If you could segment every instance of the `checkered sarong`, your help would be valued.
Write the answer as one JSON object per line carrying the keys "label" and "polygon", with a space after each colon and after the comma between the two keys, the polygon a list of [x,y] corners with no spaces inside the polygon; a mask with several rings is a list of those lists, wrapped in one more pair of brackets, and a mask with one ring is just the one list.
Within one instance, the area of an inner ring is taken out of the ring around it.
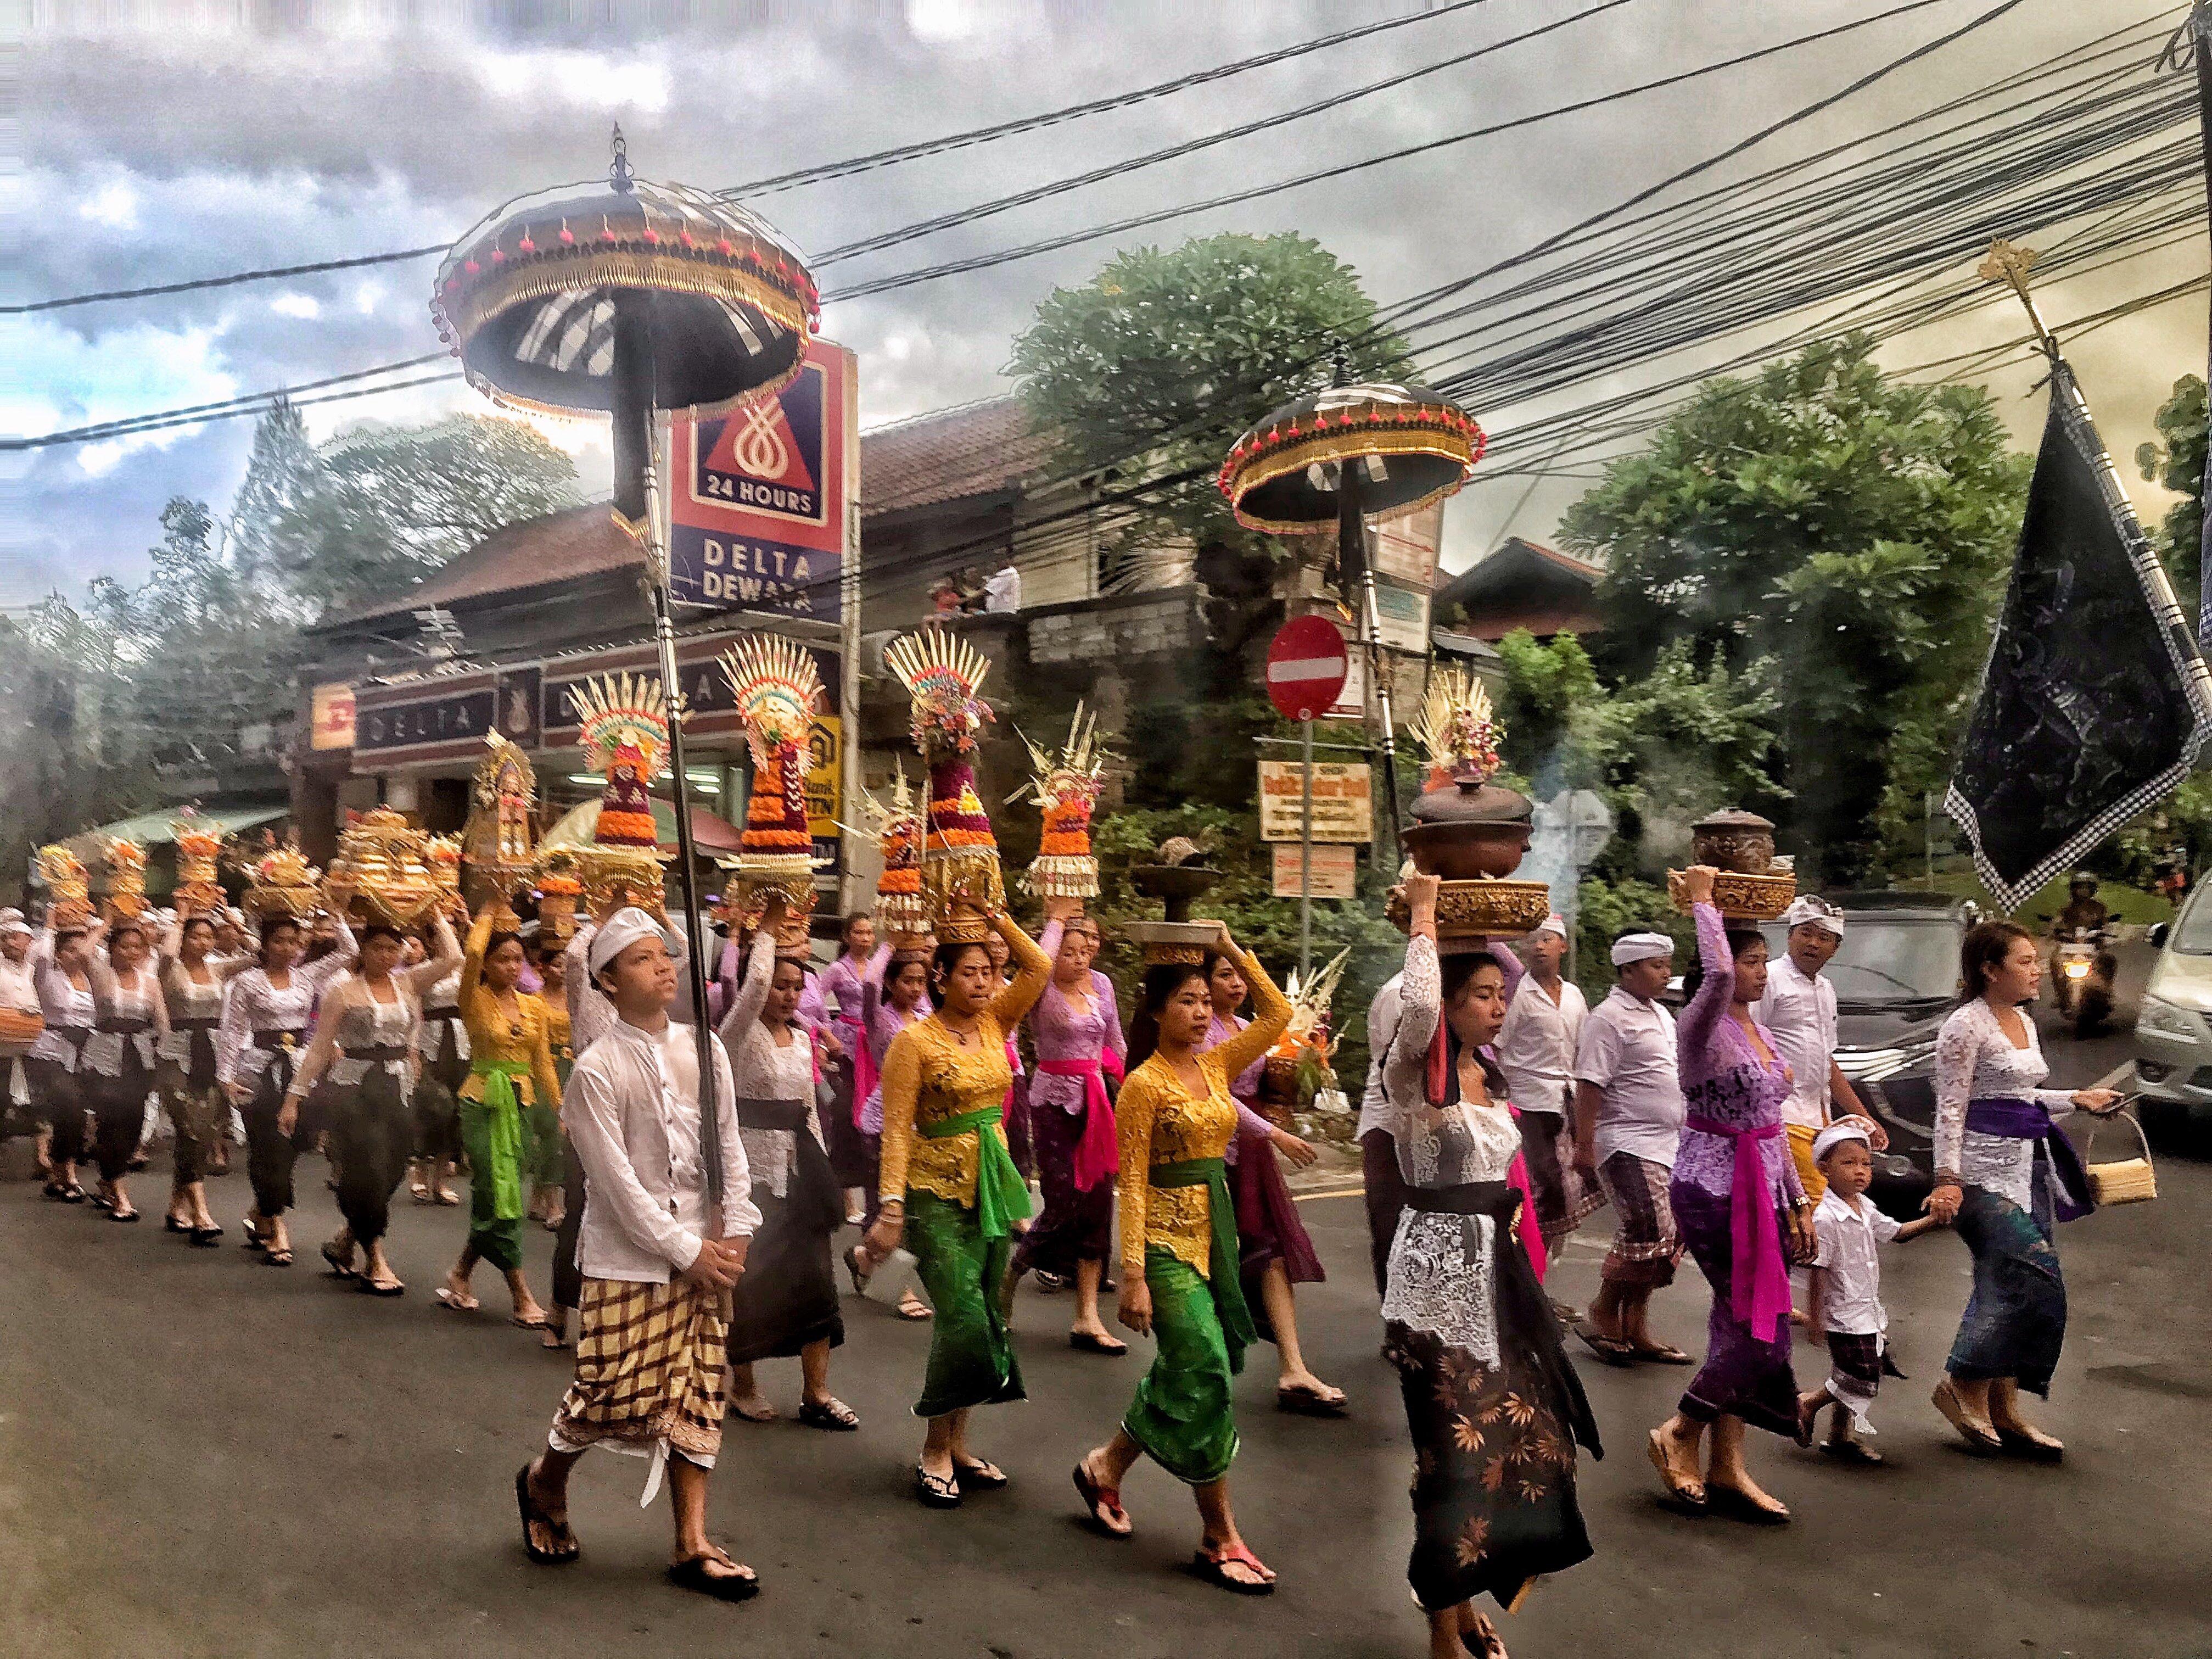
{"label": "checkered sarong", "polygon": [[1615,1212],[1617,1229],[1601,1269],[1604,1280],[1635,1286],[1659,1287],[1671,1283],[1682,1247],[1673,1214],[1668,1192],[1672,1174],[1668,1166],[1618,1151],[1599,1165],[1600,1182]]}
{"label": "checkered sarong", "polygon": [[726,1325],[718,1293],[681,1283],[639,1283],[586,1278],[580,1294],[575,1376],[553,1420],[552,1437],[566,1449],[597,1444],[650,1455],[658,1443],[692,1462],[711,1465],[720,1448],[724,1413]]}
{"label": "checkered sarong", "polygon": [[1856,1334],[1829,1330],[1824,1334],[1832,1364],[1826,1386],[1828,1393],[1850,1413],[1856,1428],[1865,1434],[1875,1432],[1866,1413],[1877,1395],[1883,1371],[1885,1340],[1879,1334]]}

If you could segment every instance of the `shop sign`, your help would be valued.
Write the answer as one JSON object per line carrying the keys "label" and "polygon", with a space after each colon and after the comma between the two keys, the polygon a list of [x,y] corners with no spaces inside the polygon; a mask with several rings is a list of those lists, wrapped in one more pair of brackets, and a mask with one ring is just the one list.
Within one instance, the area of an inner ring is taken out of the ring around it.
{"label": "shop sign", "polygon": [[1317,899],[1351,900],[1357,896],[1357,852],[1352,845],[1316,843],[1310,849],[1299,844],[1275,843],[1273,848],[1273,896],[1279,899],[1301,897],[1301,856],[1310,851],[1311,858],[1310,896]]}
{"label": "shop sign", "polygon": [[841,719],[834,715],[817,715],[810,732],[808,765],[805,785],[810,834],[813,839],[815,857],[836,861],[840,856],[842,837],[837,823],[842,800],[843,746]]}
{"label": "shop sign", "polygon": [[1430,593],[1425,588],[1417,589],[1378,580],[1375,591],[1377,639],[1383,647],[1414,653],[1425,653],[1429,647]]}
{"label": "shop sign", "polygon": [[499,694],[495,685],[479,684],[475,689],[431,693],[360,707],[356,713],[355,749],[356,758],[391,762],[407,751],[452,744],[480,744],[485,734],[495,727]]}
{"label": "shop sign", "polygon": [[[1373,840],[1373,806],[1370,767],[1364,763],[1314,763],[1312,791],[1313,839],[1316,842],[1364,843]],[[1261,837],[1268,842],[1300,842],[1304,799],[1301,764],[1296,761],[1260,761]]]}
{"label": "shop sign", "polygon": [[356,737],[356,700],[353,688],[346,683],[323,683],[312,688],[310,703],[310,747],[314,751],[344,750],[354,747]]}
{"label": "shop sign", "polygon": [[[1371,545],[1374,566],[1377,574],[1425,592],[1434,587],[1444,504],[1441,500],[1416,513],[1373,526]],[[1416,649],[1426,650],[1426,639]]]}
{"label": "shop sign", "polygon": [[680,602],[717,609],[771,611],[834,623],[839,619],[849,507],[858,493],[857,358],[848,349],[818,338],[811,343],[798,376],[777,394],[751,402],[726,415],[671,422],[669,451],[674,482],[669,512],[672,596]]}

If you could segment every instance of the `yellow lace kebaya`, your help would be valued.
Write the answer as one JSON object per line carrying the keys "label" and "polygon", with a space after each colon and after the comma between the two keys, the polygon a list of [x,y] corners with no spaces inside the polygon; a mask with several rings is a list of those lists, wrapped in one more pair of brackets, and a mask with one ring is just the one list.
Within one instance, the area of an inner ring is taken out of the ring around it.
{"label": "yellow lace kebaya", "polygon": [[1222,1158],[1237,1133],[1240,1118],[1228,1082],[1267,1053],[1288,1026],[1291,1006],[1254,957],[1240,952],[1238,964],[1255,995],[1255,1018],[1241,1032],[1194,1059],[1209,1087],[1205,1098],[1194,1098],[1163,1058],[1156,1054],[1133,1070],[1122,1084],[1116,1104],[1121,1160],[1117,1184],[1121,1256],[1124,1278],[1142,1277],[1147,1245],[1167,1250],[1205,1279],[1210,1273],[1212,1213],[1207,1184],[1153,1187],[1150,1172],[1161,1166]]}
{"label": "yellow lace kebaya", "polygon": [[963,1044],[935,1015],[909,1025],[892,1042],[882,1067],[883,1129],[878,1193],[884,1200],[904,1200],[909,1191],[927,1193],[970,1209],[975,1206],[980,1149],[976,1135],[986,1131],[1006,1141],[1002,1124],[933,1139],[925,1133],[928,1125],[1001,1105],[1013,1079],[1006,1053],[1006,1038],[1036,1002],[1049,976],[1050,963],[1037,945],[1010,922],[1002,931],[1011,948],[1015,976],[980,1015],[973,1044]]}
{"label": "yellow lace kebaya", "polygon": [[542,998],[516,990],[512,1010],[483,983],[483,960],[493,928],[489,912],[475,919],[466,941],[458,1000],[470,1038],[472,1068],[459,1091],[459,1099],[481,1102],[484,1097],[485,1072],[494,1065],[508,1072],[519,1105],[527,1108],[539,1102],[558,1108],[562,1087],[554,1065],[551,1042],[552,1024]]}

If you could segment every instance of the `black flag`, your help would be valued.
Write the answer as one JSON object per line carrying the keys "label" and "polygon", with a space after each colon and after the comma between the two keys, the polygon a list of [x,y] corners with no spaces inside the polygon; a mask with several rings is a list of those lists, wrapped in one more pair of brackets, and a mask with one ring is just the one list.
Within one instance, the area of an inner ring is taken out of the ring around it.
{"label": "black flag", "polygon": [[2188,775],[2212,726],[2212,685],[2169,585],[2116,482],[2107,488],[2108,461],[2065,364],[2054,364],[2049,416],[2033,476],[2015,566],[1945,806],[1972,842],[1981,878],[2002,905],[2011,909],[2115,830],[2171,793]]}

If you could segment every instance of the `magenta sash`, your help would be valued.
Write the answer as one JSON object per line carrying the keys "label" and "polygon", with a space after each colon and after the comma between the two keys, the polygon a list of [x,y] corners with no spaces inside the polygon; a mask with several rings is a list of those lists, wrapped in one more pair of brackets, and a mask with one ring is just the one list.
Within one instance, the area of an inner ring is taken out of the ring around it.
{"label": "magenta sash", "polygon": [[1768,1194],[1759,1143],[1784,1137],[1782,1124],[1741,1128],[1692,1116],[1686,1127],[1734,1140],[1730,1213],[1732,1255],[1731,1310],[1760,1341],[1773,1341],[1777,1322],[1786,1319],[1791,1305],[1788,1268],[1783,1259],[1775,1200]]}
{"label": "magenta sash", "polygon": [[1109,1069],[1118,1083],[1124,1073],[1120,1057],[1110,1049],[1103,1049],[1099,1056],[1089,1060],[1068,1059],[1038,1061],[1036,1069],[1040,1074],[1085,1079],[1085,1118],[1073,1156],[1073,1180],[1079,1190],[1088,1191],[1117,1174],[1120,1165],[1115,1115],[1103,1079]]}

